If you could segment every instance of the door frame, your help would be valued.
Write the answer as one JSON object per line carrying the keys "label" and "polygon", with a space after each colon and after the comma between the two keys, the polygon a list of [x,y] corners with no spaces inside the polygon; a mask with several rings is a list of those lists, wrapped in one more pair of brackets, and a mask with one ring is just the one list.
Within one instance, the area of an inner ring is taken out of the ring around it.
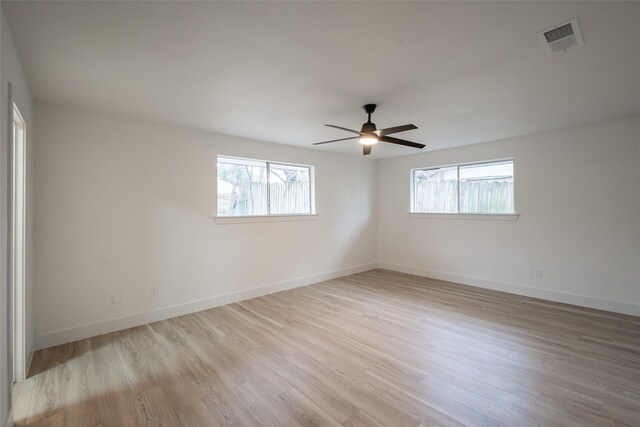
{"label": "door frame", "polygon": [[23,381],[26,377],[26,314],[26,213],[26,123],[11,95],[11,85],[9,89],[10,128],[9,155],[9,226],[9,266],[11,342],[12,349],[11,356],[13,383]]}

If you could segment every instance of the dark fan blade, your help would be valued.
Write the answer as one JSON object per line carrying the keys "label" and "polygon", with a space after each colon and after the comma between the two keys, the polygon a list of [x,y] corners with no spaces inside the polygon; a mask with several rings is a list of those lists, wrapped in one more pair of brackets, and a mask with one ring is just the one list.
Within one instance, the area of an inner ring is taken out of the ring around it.
{"label": "dark fan blade", "polygon": [[333,125],[327,124],[324,125],[330,127],[343,130],[354,133],[359,135],[361,133],[358,131],[346,128]]}
{"label": "dark fan blade", "polygon": [[363,155],[369,155],[371,153],[372,145],[363,145]]}
{"label": "dark fan blade", "polygon": [[425,145],[408,141],[401,139],[396,138],[387,136],[380,137],[380,141],[406,146],[417,148],[421,149],[425,147]]}
{"label": "dark fan blade", "polygon": [[356,139],[359,137],[348,137],[350,138],[345,138],[332,140],[320,142],[312,144],[313,145],[318,145],[323,144],[340,141],[347,140]]}
{"label": "dark fan blade", "polygon": [[405,125],[382,129],[374,132],[380,137],[392,134],[406,131],[416,129],[418,128],[414,125],[412,124],[409,124]]}

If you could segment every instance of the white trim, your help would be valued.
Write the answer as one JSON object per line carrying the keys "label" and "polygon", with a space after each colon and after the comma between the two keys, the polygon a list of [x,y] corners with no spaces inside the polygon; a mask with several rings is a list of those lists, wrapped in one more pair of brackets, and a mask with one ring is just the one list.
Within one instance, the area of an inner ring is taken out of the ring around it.
{"label": "white trim", "polygon": [[429,170],[454,167],[465,166],[479,165],[496,163],[505,162],[515,162],[515,157],[511,157],[502,157],[494,159],[483,160],[479,161],[473,161],[456,163],[444,164],[438,164],[430,166],[427,166],[412,168],[411,171],[420,170]]}
{"label": "white trim", "polygon": [[588,296],[567,293],[553,290],[536,288],[523,285],[495,281],[491,280],[459,275],[451,273],[434,271],[422,268],[396,264],[387,262],[378,262],[377,266],[380,268],[404,273],[463,284],[488,289],[552,301],[590,308],[635,316],[640,316],[640,305],[621,301],[611,300]]}
{"label": "white trim", "polygon": [[214,216],[216,224],[252,223],[269,222],[303,221],[316,220],[318,219],[318,214],[291,214],[289,215],[267,215],[245,216]]}
{"label": "white trim", "polygon": [[5,426],[8,427],[14,427],[14,418],[13,409],[12,407],[8,415]]}
{"label": "white trim", "polygon": [[29,374],[31,365],[33,360],[34,354],[36,352],[32,351],[28,354],[28,355],[25,368],[25,378],[26,380],[26,376]]}
{"label": "white trim", "polygon": [[282,161],[260,159],[231,155],[219,154],[215,157],[219,158],[223,158],[233,160],[244,160],[248,161],[257,162],[273,163],[279,165],[289,166],[300,167],[314,168],[314,165],[312,165]]}
{"label": "white trim", "polygon": [[24,380],[26,376],[25,367],[27,358],[26,347],[26,320],[25,316],[26,304],[25,300],[26,272],[26,178],[26,123],[13,99],[13,84],[9,84],[10,119],[9,126],[10,130],[9,167],[10,174],[9,187],[10,196],[9,237],[10,241],[9,254],[9,289],[10,298],[9,305],[11,314],[10,327],[11,350],[10,363],[12,368],[11,377],[12,383]]}
{"label": "white trim", "polygon": [[122,317],[83,325],[67,329],[50,332],[37,336],[35,340],[36,349],[41,349],[124,329],[204,310],[223,305],[237,302],[269,294],[312,284],[370,270],[376,268],[375,262],[303,277],[283,282],[276,283],[245,290],[203,299],[141,313],[134,314]]}
{"label": "white trim", "polygon": [[410,218],[433,219],[450,219],[473,220],[487,220],[510,221],[517,221],[519,217],[519,213],[509,214],[480,214],[458,213],[427,213],[409,212],[408,214]]}

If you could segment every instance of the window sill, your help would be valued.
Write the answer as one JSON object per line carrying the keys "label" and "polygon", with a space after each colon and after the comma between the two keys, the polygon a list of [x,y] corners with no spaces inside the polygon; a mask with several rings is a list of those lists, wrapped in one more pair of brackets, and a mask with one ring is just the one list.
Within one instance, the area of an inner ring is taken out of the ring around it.
{"label": "window sill", "polygon": [[476,214],[454,213],[416,213],[410,212],[408,215],[413,218],[430,219],[438,219],[461,220],[486,220],[509,221],[517,221],[519,217],[519,214]]}
{"label": "window sill", "polygon": [[304,221],[317,220],[318,218],[318,214],[293,214],[291,215],[268,215],[246,216],[214,216],[215,224],[253,223],[272,222]]}

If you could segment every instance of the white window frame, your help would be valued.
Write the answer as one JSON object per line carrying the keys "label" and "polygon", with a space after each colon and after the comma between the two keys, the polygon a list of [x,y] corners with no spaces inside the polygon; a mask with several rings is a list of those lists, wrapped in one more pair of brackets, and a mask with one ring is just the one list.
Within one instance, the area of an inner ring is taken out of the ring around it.
{"label": "white window frame", "polygon": [[[414,168],[410,169],[410,197],[409,216],[415,218],[446,219],[463,219],[498,220],[515,221],[519,218],[519,214],[516,209],[516,184],[515,180],[516,170],[516,161],[512,158],[502,158],[499,159],[471,162]],[[514,194],[514,212],[508,213],[460,213],[460,168],[467,166],[476,166],[490,164],[500,163],[503,162],[513,162]],[[442,213],[420,212],[415,211],[415,172],[432,170],[456,167],[457,181],[457,212],[453,213]]]}
{"label": "white window frame", "polygon": [[[312,220],[317,217],[315,199],[315,167],[311,165],[271,160],[267,160],[236,156],[228,155],[217,155],[216,160],[216,213],[214,216],[216,223],[220,224],[250,222],[271,222]],[[270,214],[270,186],[267,185],[267,214],[261,215],[243,215],[231,216],[218,214],[218,190],[217,186],[218,176],[218,160],[221,158],[235,160],[240,160],[265,163],[266,168],[267,184],[270,183],[270,170],[272,164],[277,165],[308,168],[309,172],[309,199],[310,213],[296,213]]]}

